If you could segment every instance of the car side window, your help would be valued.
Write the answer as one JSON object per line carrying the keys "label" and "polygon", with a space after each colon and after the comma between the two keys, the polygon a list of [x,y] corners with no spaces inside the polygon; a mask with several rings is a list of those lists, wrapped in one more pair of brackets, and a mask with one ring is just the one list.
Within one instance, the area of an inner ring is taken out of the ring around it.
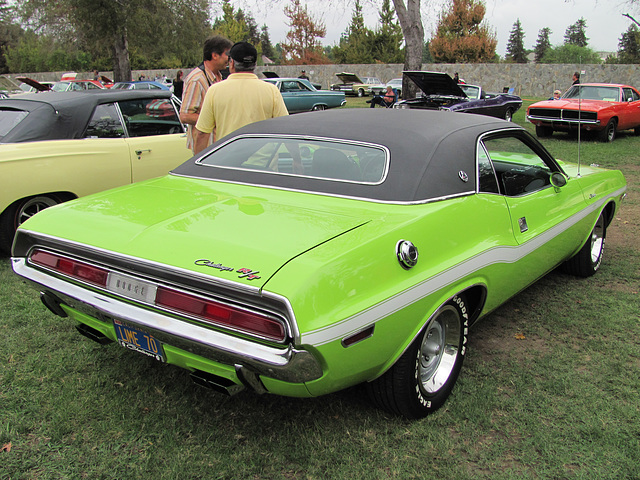
{"label": "car side window", "polygon": [[483,139],[482,143],[488,155],[496,175],[500,192],[507,196],[513,197],[528,194],[543,189],[550,185],[551,170],[537,153],[517,136],[502,136],[498,137]]}
{"label": "car side window", "polygon": [[492,193],[499,194],[499,188],[496,175],[487,153],[481,145],[478,149],[478,191],[482,193]]}
{"label": "car side window", "polygon": [[145,98],[118,102],[121,111],[125,122],[129,137],[139,137],[179,133],[183,133],[183,128],[175,108],[173,104],[169,98]]}
{"label": "car side window", "polygon": [[85,132],[85,138],[120,138],[125,136],[124,132],[124,128],[121,122],[115,105],[111,103],[97,106]]}
{"label": "car side window", "polygon": [[623,93],[624,97],[622,101],[633,102],[640,100],[640,95],[632,89],[630,88],[623,88]]}

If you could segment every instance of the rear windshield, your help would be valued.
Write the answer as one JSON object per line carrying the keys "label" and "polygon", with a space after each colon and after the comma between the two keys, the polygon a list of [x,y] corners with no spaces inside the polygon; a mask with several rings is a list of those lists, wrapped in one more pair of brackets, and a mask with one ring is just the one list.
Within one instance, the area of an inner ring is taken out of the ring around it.
{"label": "rear windshield", "polygon": [[23,120],[28,116],[28,112],[23,110],[0,108],[0,141],[15,127]]}
{"label": "rear windshield", "polygon": [[366,144],[344,143],[322,139],[271,137],[266,138],[240,137],[215,150],[210,154],[200,159],[195,163],[206,166],[257,171],[275,174],[288,175],[370,184],[376,184],[382,182],[388,170],[388,156],[386,150],[379,146]]}

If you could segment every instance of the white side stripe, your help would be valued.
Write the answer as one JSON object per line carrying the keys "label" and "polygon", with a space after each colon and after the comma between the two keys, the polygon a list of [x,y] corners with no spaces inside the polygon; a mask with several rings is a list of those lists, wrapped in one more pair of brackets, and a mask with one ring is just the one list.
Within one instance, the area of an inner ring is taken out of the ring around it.
{"label": "white side stripe", "polygon": [[600,209],[610,198],[621,195],[627,188],[623,187],[610,195],[588,206],[576,214],[539,235],[520,245],[493,247],[470,258],[426,280],[342,321],[301,335],[301,342],[305,344],[318,345],[326,344],[344,337],[378,321],[418,301],[456,281],[493,264],[515,263],[541,247],[579,222],[595,211]]}

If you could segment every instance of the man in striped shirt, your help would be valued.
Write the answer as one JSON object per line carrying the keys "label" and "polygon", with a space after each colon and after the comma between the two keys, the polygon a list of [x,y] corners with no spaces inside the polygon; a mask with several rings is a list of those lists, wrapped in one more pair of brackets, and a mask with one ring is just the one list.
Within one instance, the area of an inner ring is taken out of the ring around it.
{"label": "man in striped shirt", "polygon": [[[228,62],[228,53],[232,45],[231,41],[224,37],[218,35],[207,38],[203,47],[203,63],[191,71],[184,81],[184,87],[180,112],[180,122],[187,124],[187,147],[193,151],[195,146],[196,131],[194,127],[197,122],[206,92],[211,85],[222,80],[220,71],[226,67]],[[207,147],[213,142],[213,131],[208,141]]]}

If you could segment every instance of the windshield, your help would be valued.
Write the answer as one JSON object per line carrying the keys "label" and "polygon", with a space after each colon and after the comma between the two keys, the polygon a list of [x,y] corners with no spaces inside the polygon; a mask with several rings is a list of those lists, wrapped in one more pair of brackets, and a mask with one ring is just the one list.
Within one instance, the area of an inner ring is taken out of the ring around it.
{"label": "windshield", "polygon": [[462,89],[469,99],[474,100],[476,100],[480,98],[480,88],[476,86],[465,85],[459,84],[460,88]]}
{"label": "windshield", "polygon": [[620,101],[620,88],[612,86],[582,85],[574,85],[561,97],[568,99],[578,99],[578,98],[591,100],[612,101]]}
{"label": "windshield", "polygon": [[290,175],[371,184],[381,183],[388,168],[388,156],[383,148],[366,144],[344,143],[322,139],[275,137],[264,138],[258,137],[240,137],[222,146],[196,162],[200,165],[245,170],[260,171],[273,174]]}

